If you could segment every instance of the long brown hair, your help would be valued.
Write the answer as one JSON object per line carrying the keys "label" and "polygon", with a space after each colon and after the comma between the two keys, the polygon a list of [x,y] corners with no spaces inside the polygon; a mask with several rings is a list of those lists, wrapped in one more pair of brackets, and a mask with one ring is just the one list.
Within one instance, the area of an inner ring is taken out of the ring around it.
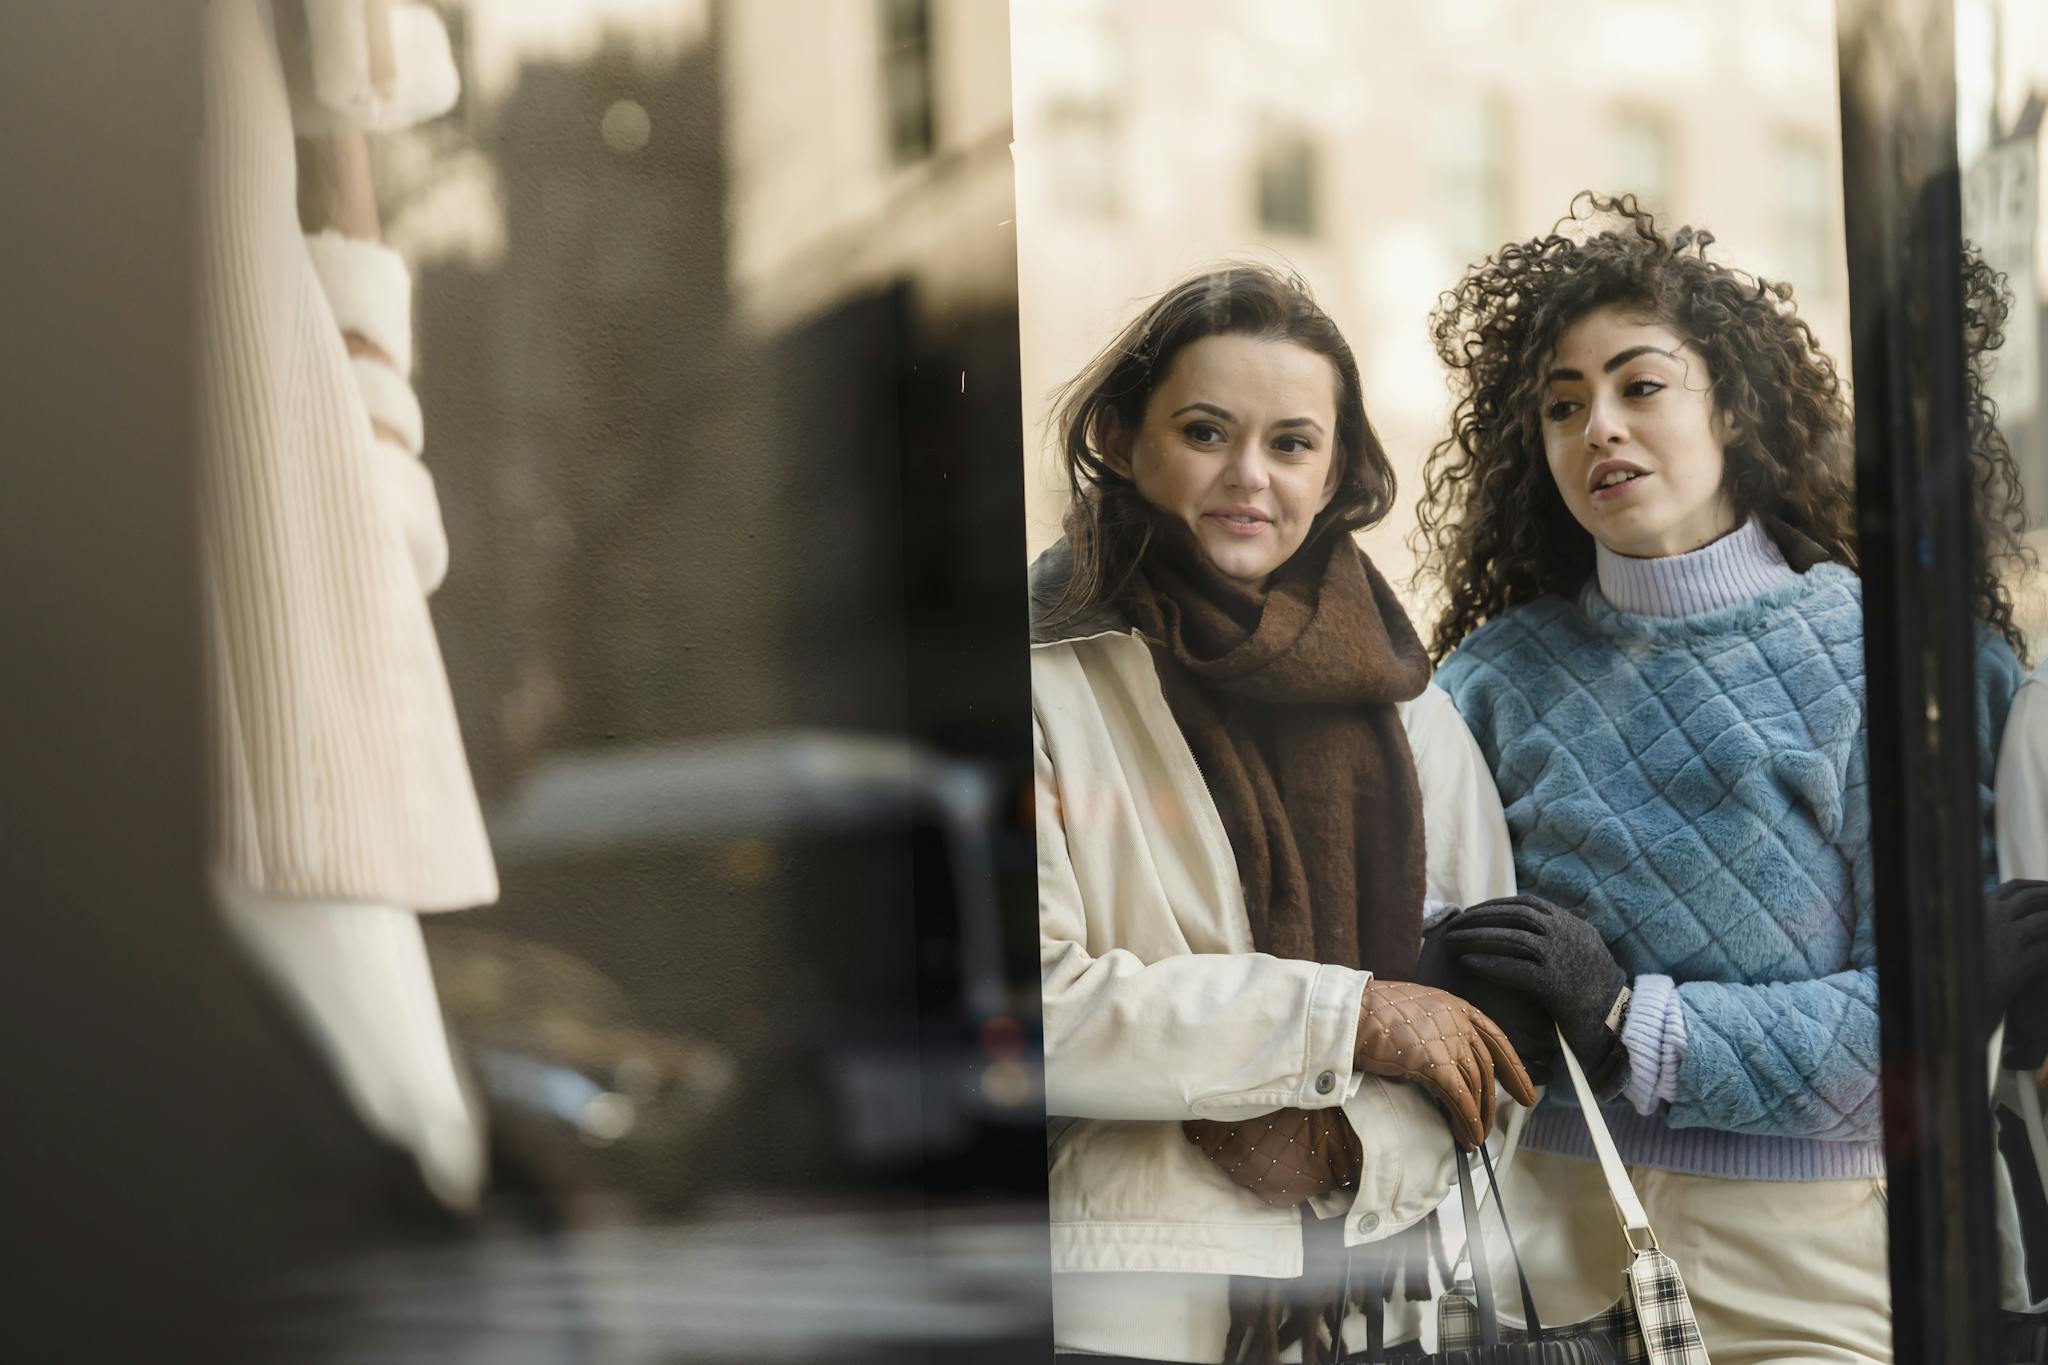
{"label": "long brown hair", "polygon": [[1822,557],[1856,568],[1851,412],[1838,372],[1794,307],[1791,288],[1707,259],[1712,233],[1684,226],[1667,235],[1632,196],[1610,198],[1583,191],[1549,234],[1502,247],[1442,297],[1430,320],[1435,348],[1451,371],[1455,400],[1451,432],[1433,448],[1426,463],[1416,538],[1424,579],[1436,582],[1446,598],[1430,643],[1438,662],[1479,625],[1526,601],[1575,592],[1594,571],[1594,541],[1571,515],[1548,469],[1540,425],[1543,367],[1570,326],[1604,305],[1638,309],[1670,326],[1706,358],[1715,403],[1738,430],[1725,452],[1724,485],[1739,519],[1755,515],[1800,567]]}
{"label": "long brown hair", "polygon": [[1073,554],[1074,573],[1052,615],[1056,621],[1077,616],[1119,594],[1149,545],[1151,518],[1116,449],[1141,428],[1146,405],[1186,346],[1212,335],[1241,335],[1293,343],[1329,359],[1338,379],[1334,452],[1339,479],[1333,498],[1312,525],[1303,549],[1328,534],[1346,533],[1375,524],[1391,509],[1395,494],[1394,470],[1365,413],[1361,381],[1350,346],[1300,278],[1254,263],[1232,263],[1185,280],[1158,297],[1061,391],[1054,417],[1070,499],[1063,524]]}

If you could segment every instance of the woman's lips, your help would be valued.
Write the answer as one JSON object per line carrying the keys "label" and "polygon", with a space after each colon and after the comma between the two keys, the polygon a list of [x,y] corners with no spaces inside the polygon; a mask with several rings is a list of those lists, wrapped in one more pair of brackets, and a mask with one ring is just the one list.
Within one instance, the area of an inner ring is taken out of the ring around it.
{"label": "woman's lips", "polygon": [[1647,474],[1638,474],[1618,484],[1592,489],[1590,497],[1596,502],[1609,502],[1617,500],[1627,495],[1650,476]]}
{"label": "woman's lips", "polygon": [[[1204,520],[1217,526],[1230,535],[1245,537],[1258,535],[1270,526],[1271,522],[1262,516],[1224,512],[1204,513]],[[1242,521],[1237,518],[1242,515],[1248,519]]]}

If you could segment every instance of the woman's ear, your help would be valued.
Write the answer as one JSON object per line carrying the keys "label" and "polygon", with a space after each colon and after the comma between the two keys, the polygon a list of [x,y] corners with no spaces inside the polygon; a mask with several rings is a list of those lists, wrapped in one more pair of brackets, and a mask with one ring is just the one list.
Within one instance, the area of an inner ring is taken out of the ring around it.
{"label": "woman's ear", "polygon": [[1126,480],[1134,480],[1133,457],[1136,433],[1128,430],[1113,412],[1105,416],[1101,448],[1105,466],[1113,473]]}
{"label": "woman's ear", "polygon": [[1724,449],[1740,440],[1745,431],[1742,426],[1722,405],[1715,403],[1712,427],[1716,439]]}
{"label": "woman's ear", "polygon": [[1317,508],[1318,515],[1330,505],[1342,481],[1345,456],[1340,448],[1334,452]]}

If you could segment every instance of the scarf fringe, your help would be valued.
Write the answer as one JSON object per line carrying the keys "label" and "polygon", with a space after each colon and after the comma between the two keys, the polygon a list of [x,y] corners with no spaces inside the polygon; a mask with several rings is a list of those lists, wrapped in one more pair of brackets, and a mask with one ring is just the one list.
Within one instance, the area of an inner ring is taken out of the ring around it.
{"label": "scarf fringe", "polygon": [[1343,1324],[1355,1314],[1375,1313],[1394,1301],[1427,1302],[1433,1297],[1430,1269],[1434,1262],[1448,1284],[1450,1272],[1437,1214],[1384,1240],[1349,1249],[1342,1245],[1343,1218],[1318,1220],[1303,1207],[1302,1214],[1307,1264],[1298,1280],[1233,1276],[1230,1289],[1231,1320],[1223,1357],[1224,1365],[1279,1365],[1281,1353],[1299,1341],[1303,1365],[1329,1365],[1337,1359]]}

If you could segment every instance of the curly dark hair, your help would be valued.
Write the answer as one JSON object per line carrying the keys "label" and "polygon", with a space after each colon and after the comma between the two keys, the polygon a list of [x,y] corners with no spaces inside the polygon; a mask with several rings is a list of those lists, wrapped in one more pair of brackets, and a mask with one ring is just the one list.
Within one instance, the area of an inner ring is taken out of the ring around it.
{"label": "curly dark hair", "polygon": [[1335,532],[1348,533],[1377,523],[1393,507],[1396,485],[1393,467],[1365,412],[1359,370],[1348,342],[1299,277],[1255,263],[1233,262],[1182,281],[1158,297],[1060,392],[1055,418],[1070,497],[1063,524],[1074,557],[1074,572],[1050,619],[1058,621],[1081,614],[1121,592],[1148,547],[1153,518],[1113,448],[1142,426],[1146,406],[1184,348],[1211,335],[1241,335],[1290,342],[1326,357],[1338,378],[1333,456],[1340,472],[1332,500],[1312,523],[1303,550]]}
{"label": "curly dark hair", "polygon": [[1451,372],[1455,400],[1450,434],[1434,446],[1425,464],[1416,540],[1423,581],[1433,581],[1446,598],[1430,643],[1438,662],[1477,627],[1522,602],[1575,592],[1595,570],[1594,542],[1571,515],[1548,469],[1541,427],[1543,369],[1567,329],[1590,313],[1610,304],[1639,310],[1671,327],[1705,358],[1715,402],[1739,432],[1725,450],[1724,484],[1738,518],[1756,516],[1797,568],[1825,559],[1856,567],[1851,409],[1837,369],[1793,306],[1791,288],[1707,259],[1712,233],[1686,226],[1667,235],[1632,195],[1605,197],[1585,190],[1548,234],[1502,247],[1442,296],[1430,319],[1435,348]]}
{"label": "curly dark hair", "polygon": [[1974,246],[1964,243],[1963,304],[1968,432],[1979,535],[1973,585],[1975,612],[2010,644],[2023,661],[2029,657],[2025,638],[2016,621],[2013,585],[2039,570],[2038,554],[2025,539],[2027,519],[2022,478],[2009,444],[1997,424],[1997,407],[1986,390],[1989,355],[2000,347],[2014,298],[2004,275],[1993,270]]}

